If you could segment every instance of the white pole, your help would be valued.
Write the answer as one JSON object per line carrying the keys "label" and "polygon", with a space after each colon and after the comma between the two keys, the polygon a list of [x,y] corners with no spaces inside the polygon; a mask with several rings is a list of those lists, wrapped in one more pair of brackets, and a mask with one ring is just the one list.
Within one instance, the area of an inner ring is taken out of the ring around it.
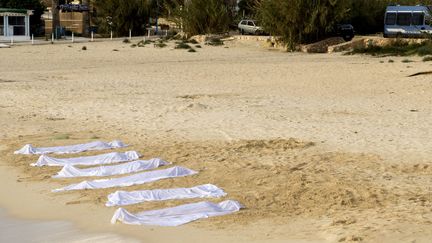
{"label": "white pole", "polygon": [[165,30],[166,33],[165,36],[168,36],[168,30]]}
{"label": "white pole", "polygon": [[132,38],[132,32],[130,28],[129,30],[129,40],[133,39]]}
{"label": "white pole", "polygon": [[150,38],[150,29],[148,29],[148,38]]}
{"label": "white pole", "polygon": [[34,33],[33,35],[32,33],[31,38],[32,45],[34,45]]}
{"label": "white pole", "polygon": [[92,30],[91,35],[91,42],[95,41],[94,40],[94,34]]}
{"label": "white pole", "polygon": [[113,32],[111,31],[110,35],[110,39],[113,40]]}
{"label": "white pole", "polygon": [[11,39],[11,45],[15,44],[14,43],[14,38],[12,34]]}
{"label": "white pole", "polygon": [[54,43],[54,33],[52,33],[52,43]]}
{"label": "white pole", "polygon": [[74,43],[74,32],[72,32],[72,43]]}

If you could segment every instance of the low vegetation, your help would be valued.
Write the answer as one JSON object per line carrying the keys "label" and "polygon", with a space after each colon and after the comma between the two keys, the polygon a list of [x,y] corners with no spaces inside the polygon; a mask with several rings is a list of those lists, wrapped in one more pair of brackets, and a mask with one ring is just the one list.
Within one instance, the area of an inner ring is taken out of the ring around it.
{"label": "low vegetation", "polygon": [[421,56],[432,55],[432,40],[427,40],[420,43],[410,43],[412,42],[397,39],[386,45],[382,46],[373,44],[366,47],[356,48],[346,54],[365,54],[375,56],[409,56],[416,55]]}

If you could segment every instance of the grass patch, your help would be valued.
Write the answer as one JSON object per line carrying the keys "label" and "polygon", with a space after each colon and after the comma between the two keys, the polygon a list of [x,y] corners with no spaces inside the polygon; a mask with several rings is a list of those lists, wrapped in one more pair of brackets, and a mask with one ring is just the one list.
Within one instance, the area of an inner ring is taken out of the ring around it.
{"label": "grass patch", "polygon": [[58,140],[65,140],[70,139],[70,135],[68,134],[61,134],[54,136],[53,139]]}
{"label": "grass patch", "polygon": [[145,45],[147,45],[155,42],[150,40],[144,40],[146,41],[142,40],[138,42],[137,45],[139,47],[145,47]]}
{"label": "grass patch", "polygon": [[427,56],[423,58],[423,62],[427,62],[432,61],[432,56]]}
{"label": "grass patch", "polygon": [[400,62],[405,63],[409,63],[413,62],[413,61],[409,59],[405,59]]}
{"label": "grass patch", "polygon": [[88,47],[84,46],[82,48],[83,51],[86,51],[88,49],[86,48]]}
{"label": "grass patch", "polygon": [[388,59],[388,63],[394,63],[394,60],[390,59],[389,61]]}
{"label": "grass patch", "polygon": [[177,42],[176,47],[175,45],[175,49],[192,49],[192,47],[188,44],[184,42]]}
{"label": "grass patch", "polygon": [[154,44],[154,46],[159,48],[163,48],[167,46],[168,45],[162,42]]}
{"label": "grass patch", "polygon": [[200,45],[195,45],[196,48],[202,48],[202,46]]}
{"label": "grass patch", "polygon": [[130,40],[126,38],[121,42],[126,43],[130,43]]}
{"label": "grass patch", "polygon": [[370,45],[366,47],[355,48],[350,52],[346,53],[349,55],[358,54],[363,54],[375,56],[405,56],[420,55],[418,56],[432,55],[432,40],[428,40],[421,43],[410,43],[404,40],[396,39],[389,44],[384,46]]}
{"label": "grass patch", "polygon": [[215,46],[220,46],[224,45],[224,42],[219,38],[213,38],[209,39],[206,43],[206,45]]}
{"label": "grass patch", "polygon": [[100,137],[99,137],[95,135],[94,135],[89,139],[100,139]]}
{"label": "grass patch", "polygon": [[192,53],[196,52],[196,50],[191,48],[191,49],[188,50],[188,52],[194,52]]}
{"label": "grass patch", "polygon": [[137,44],[133,44],[132,43],[131,48],[136,48],[137,46]]}

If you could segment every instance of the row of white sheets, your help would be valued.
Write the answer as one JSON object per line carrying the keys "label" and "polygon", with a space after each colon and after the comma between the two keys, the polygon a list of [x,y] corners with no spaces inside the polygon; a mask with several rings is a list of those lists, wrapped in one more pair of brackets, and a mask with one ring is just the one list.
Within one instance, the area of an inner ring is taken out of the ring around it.
{"label": "row of white sheets", "polygon": [[82,169],[76,167],[72,165],[65,165],[60,172],[56,175],[52,178],[64,178],[87,177],[97,177],[118,175],[135,173],[137,172],[154,169],[163,166],[171,164],[165,161],[158,158],[148,160],[140,160],[119,164],[115,165],[94,167]]}
{"label": "row of white sheets", "polygon": [[214,185],[210,184],[206,184],[198,186],[189,188],[158,189],[152,190],[130,191],[117,191],[109,195],[108,196],[108,200],[106,206],[110,207],[115,206],[123,206],[152,201],[176,200],[181,199],[206,198],[217,198],[225,196],[226,194],[223,190]]}
{"label": "row of white sheets", "polygon": [[116,140],[107,143],[100,141],[88,142],[90,143],[72,145],[52,147],[39,147],[41,148],[34,147],[30,144],[25,145],[24,147],[14,152],[14,154],[23,154],[27,155],[34,154],[50,154],[48,153],[63,154],[78,153],[86,151],[99,150],[111,149],[127,147],[127,145],[120,141]]}
{"label": "row of white sheets", "polygon": [[130,161],[139,159],[141,156],[138,152],[134,151],[129,151],[125,152],[115,152],[97,155],[93,156],[89,156],[70,158],[58,158],[50,157],[46,155],[41,155],[36,163],[31,164],[31,166],[39,166],[37,167],[46,166],[54,166],[77,165],[87,165],[85,166],[95,165],[112,164],[114,163]]}
{"label": "row of white sheets", "polygon": [[[133,173],[153,169],[170,164],[160,159],[132,161],[142,156],[135,151],[120,153],[115,152],[101,155],[59,159],[43,155],[50,153],[62,154],[77,153],[92,150],[99,150],[126,147],[121,141],[115,141],[108,143],[98,141],[93,143],[55,147],[35,148],[28,144],[14,154],[42,154],[36,163],[30,165],[35,166],[63,166],[62,170],[53,178],[66,178],[96,176],[109,176]],[[121,207],[116,211],[111,221],[113,223],[120,221],[126,224],[169,226],[178,226],[198,219],[229,214],[240,210],[243,206],[237,201],[228,200],[217,204],[210,202],[203,202],[187,204],[171,208],[141,212],[134,215]],[[128,191],[118,191],[109,195],[106,206],[124,206],[149,201],[160,201],[164,200],[221,197],[227,195],[223,190],[212,184],[207,184],[189,188],[160,189],[126,192]],[[140,173],[119,178],[85,181],[54,190],[54,192],[74,190],[107,188],[116,187],[123,187],[147,183],[163,179],[193,175],[198,172],[182,167],[175,166],[167,169]],[[127,161],[131,162],[115,165],[81,169],[75,166],[80,165],[104,165]]]}
{"label": "row of white sheets", "polygon": [[53,190],[53,192],[57,192],[75,190],[93,189],[97,189],[117,187],[126,187],[134,185],[138,185],[156,181],[163,179],[171,178],[188,176],[193,175],[199,173],[197,172],[180,166],[177,166],[166,169],[146,172],[144,172],[124,177],[107,179],[101,179],[89,181],[84,181],[76,184],[72,184],[68,186],[61,188]]}
{"label": "row of white sheets", "polygon": [[220,216],[230,214],[238,211],[245,207],[238,202],[232,200],[228,200],[220,203],[204,202],[192,203],[170,208],[140,212],[140,213],[133,214],[122,208],[117,209],[112,218],[110,223],[115,224],[118,220],[126,224],[141,225],[173,226],[177,226],[191,222],[200,219],[216,216]]}

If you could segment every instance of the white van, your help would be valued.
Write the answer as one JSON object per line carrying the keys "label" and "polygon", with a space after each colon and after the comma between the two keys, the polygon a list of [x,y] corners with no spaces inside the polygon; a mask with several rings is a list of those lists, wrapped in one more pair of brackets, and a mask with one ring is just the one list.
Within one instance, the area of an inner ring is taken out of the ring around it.
{"label": "white van", "polygon": [[398,5],[394,6],[388,6],[386,10],[384,24],[384,37],[424,37],[428,34],[431,35],[432,33],[431,18],[432,20],[432,7],[430,6],[416,5],[418,6],[403,6]]}

